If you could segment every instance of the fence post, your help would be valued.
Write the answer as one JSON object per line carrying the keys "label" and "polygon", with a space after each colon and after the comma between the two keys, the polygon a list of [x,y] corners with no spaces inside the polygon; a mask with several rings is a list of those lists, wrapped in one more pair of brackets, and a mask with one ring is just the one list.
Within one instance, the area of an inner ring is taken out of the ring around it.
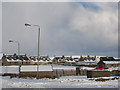
{"label": "fence post", "polygon": [[20,64],[19,67],[19,78],[20,78],[21,66]]}
{"label": "fence post", "polygon": [[87,69],[87,78],[92,78],[92,70],[90,70],[88,71]]}
{"label": "fence post", "polygon": [[56,75],[58,78],[58,72],[56,68]]}
{"label": "fence post", "polygon": [[76,75],[79,75],[80,73],[80,68],[78,67],[76,67]]}
{"label": "fence post", "polygon": [[7,67],[6,65],[6,74],[8,72]]}
{"label": "fence post", "polygon": [[80,70],[80,77],[82,75],[81,68]]}
{"label": "fence post", "polygon": [[64,68],[63,70],[63,77],[64,75]]}
{"label": "fence post", "polygon": [[87,70],[85,68],[85,75],[87,75]]}
{"label": "fence post", "polygon": [[82,71],[83,71],[81,68],[81,77],[83,73]]}

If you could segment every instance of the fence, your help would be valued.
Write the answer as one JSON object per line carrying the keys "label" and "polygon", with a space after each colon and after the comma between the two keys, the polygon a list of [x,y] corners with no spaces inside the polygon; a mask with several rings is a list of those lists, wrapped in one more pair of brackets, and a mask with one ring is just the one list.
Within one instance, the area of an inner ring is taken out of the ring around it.
{"label": "fence", "polygon": [[[76,69],[78,68],[74,69],[52,69],[54,68],[50,65],[45,65],[47,66],[43,65],[44,66],[40,65],[39,68],[36,66],[38,65],[33,65],[31,66],[20,66],[22,67],[18,66],[3,66],[2,69],[3,72],[1,73],[5,76],[17,77],[15,76],[17,76],[25,78],[28,77],[37,77],[37,73],[39,76],[39,78],[54,78],[62,76],[75,76],[80,75],[78,76],[83,75],[87,75],[87,70],[85,69]],[[37,67],[38,68],[38,72],[37,69]]]}

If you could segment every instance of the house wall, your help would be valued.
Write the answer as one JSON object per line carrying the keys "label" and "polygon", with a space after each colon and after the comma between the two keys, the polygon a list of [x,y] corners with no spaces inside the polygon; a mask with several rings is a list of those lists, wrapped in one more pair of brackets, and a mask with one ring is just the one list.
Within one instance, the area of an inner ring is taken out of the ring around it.
{"label": "house wall", "polygon": [[8,62],[7,61],[3,56],[2,61],[2,65],[4,66],[8,65]]}

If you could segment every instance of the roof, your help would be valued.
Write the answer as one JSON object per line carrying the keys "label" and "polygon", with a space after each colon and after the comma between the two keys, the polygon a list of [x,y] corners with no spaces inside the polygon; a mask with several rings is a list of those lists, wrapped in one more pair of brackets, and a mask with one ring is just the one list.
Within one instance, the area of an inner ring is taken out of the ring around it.
{"label": "roof", "polygon": [[102,61],[106,64],[119,64],[120,62],[120,61]]}
{"label": "roof", "polygon": [[116,60],[112,57],[100,57],[100,60],[105,61],[114,61]]}
{"label": "roof", "polygon": [[25,55],[4,55],[4,56],[7,60],[8,61],[29,61],[28,57]]}
{"label": "roof", "polygon": [[120,59],[115,59],[115,61],[120,61]]}
{"label": "roof", "polygon": [[35,61],[36,60],[52,60],[47,56],[40,56],[40,58],[37,57],[39,56],[30,56],[30,59]]}

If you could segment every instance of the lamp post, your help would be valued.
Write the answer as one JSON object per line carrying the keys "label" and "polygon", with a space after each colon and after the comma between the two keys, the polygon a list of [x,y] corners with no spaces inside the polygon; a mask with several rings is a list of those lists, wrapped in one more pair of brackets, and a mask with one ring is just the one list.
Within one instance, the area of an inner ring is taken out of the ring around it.
{"label": "lamp post", "polygon": [[19,41],[8,40],[10,41],[8,42],[14,42],[18,44],[18,55],[20,55],[20,45]]}
{"label": "lamp post", "polygon": [[[8,42],[14,42],[18,44],[18,55],[20,55],[20,45],[19,41],[8,40],[10,41]],[[19,74],[20,74],[21,62],[19,62]]]}
{"label": "lamp post", "polygon": [[[38,60],[40,56],[39,50],[40,48],[39,49],[40,41],[40,26],[38,25],[32,25],[27,23],[24,25],[29,27],[32,26],[38,27]],[[38,73],[39,69],[39,65],[38,63],[37,65],[37,74],[36,78],[38,78],[39,74],[39,71]],[[37,62],[39,63],[39,61]]]}

